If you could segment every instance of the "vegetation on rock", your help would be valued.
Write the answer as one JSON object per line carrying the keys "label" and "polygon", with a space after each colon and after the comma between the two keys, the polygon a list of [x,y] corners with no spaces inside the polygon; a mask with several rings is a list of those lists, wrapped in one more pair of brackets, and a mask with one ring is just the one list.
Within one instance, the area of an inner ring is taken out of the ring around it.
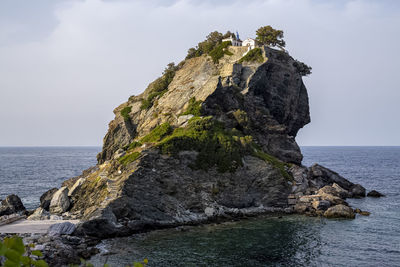
{"label": "vegetation on rock", "polygon": [[184,112],[179,115],[188,115],[190,114],[196,116],[201,116],[201,107],[202,101],[196,101],[196,99],[197,98],[193,97],[189,100],[188,106],[185,112]]}
{"label": "vegetation on rock", "polygon": [[231,45],[233,44],[229,41],[225,41],[217,45],[209,54],[213,60],[214,63],[219,63],[219,60],[225,55],[234,55],[226,48]]}
{"label": "vegetation on rock", "polygon": [[262,52],[262,49],[260,48],[255,48],[251,50],[244,56],[238,61],[239,63],[248,62],[256,62],[261,63],[265,60],[264,59]]}
{"label": "vegetation on rock", "polygon": [[173,130],[172,126],[168,123],[163,123],[155,128],[148,134],[141,139],[141,142],[145,143],[146,142],[157,142],[164,138],[165,137],[171,134]]}
{"label": "vegetation on rock", "polygon": [[283,38],[283,31],[281,30],[277,30],[268,25],[269,26],[264,26],[259,28],[256,32],[257,38],[256,36],[256,40],[259,44],[264,45],[272,46],[285,47],[286,43],[285,42],[282,38]]}
{"label": "vegetation on rock", "polygon": [[123,117],[125,121],[128,121],[130,118],[129,113],[131,112],[132,108],[131,106],[126,106],[128,107],[124,107],[120,112],[121,116]]}
{"label": "vegetation on rock", "polygon": [[133,152],[125,155],[118,159],[118,160],[121,164],[125,166],[133,162],[137,159],[138,159],[141,154],[140,152]]}
{"label": "vegetation on rock", "polygon": [[[229,31],[225,34],[223,34],[217,31],[215,31],[206,36],[206,40],[203,41],[199,43],[198,44],[196,48],[190,48],[186,57],[186,59],[195,58],[193,57],[198,57],[204,54],[208,54],[211,55],[211,52],[221,43],[224,38],[228,38],[232,36],[235,40],[236,39],[235,35],[231,32]],[[220,53],[220,51],[214,51],[213,54]],[[222,53],[221,58],[223,55]]]}
{"label": "vegetation on rock", "polygon": [[6,237],[0,244],[0,262],[1,266],[11,266],[9,267],[17,266],[28,267],[32,266],[41,267],[48,267],[48,264],[43,260],[38,258],[43,257],[43,256],[41,251],[37,250],[31,250],[33,246],[25,246],[23,242],[21,237],[15,236],[11,237]]}
{"label": "vegetation on rock", "polygon": [[293,178],[286,170],[290,168],[290,164],[283,162],[271,155],[266,153],[259,149],[255,148],[254,151],[254,156],[266,161],[271,164],[274,168],[278,169],[283,177],[288,180],[293,180]]}
{"label": "vegetation on rock", "polygon": [[148,109],[153,106],[155,100],[163,95],[168,91],[168,87],[169,85],[172,81],[174,77],[176,72],[179,68],[177,65],[176,67],[174,63],[169,63],[165,69],[162,76],[154,81],[150,86],[151,86],[151,88],[147,98],[142,100],[141,109],[143,110]]}
{"label": "vegetation on rock", "polygon": [[304,63],[296,60],[295,61],[293,64],[293,65],[298,71],[302,76],[306,76],[310,74],[311,74],[311,72],[312,68]]}

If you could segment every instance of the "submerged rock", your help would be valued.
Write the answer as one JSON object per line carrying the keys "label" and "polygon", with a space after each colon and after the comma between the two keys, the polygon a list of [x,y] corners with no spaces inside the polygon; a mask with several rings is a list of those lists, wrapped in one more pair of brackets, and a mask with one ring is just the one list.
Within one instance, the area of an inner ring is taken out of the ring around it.
{"label": "submerged rock", "polygon": [[384,197],[385,195],[375,190],[371,190],[373,191],[368,192],[367,196],[370,197],[376,197],[374,198]]}

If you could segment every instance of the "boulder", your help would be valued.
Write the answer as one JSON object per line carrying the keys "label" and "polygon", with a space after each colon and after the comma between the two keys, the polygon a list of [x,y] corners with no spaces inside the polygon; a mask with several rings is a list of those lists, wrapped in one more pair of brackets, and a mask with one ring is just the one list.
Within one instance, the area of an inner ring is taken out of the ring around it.
{"label": "boulder", "polygon": [[316,200],[312,202],[312,205],[315,210],[320,210],[324,211],[328,209],[331,205],[329,201],[325,200]]}
{"label": "boulder", "polygon": [[70,206],[70,201],[68,195],[68,188],[66,187],[62,187],[56,192],[55,192],[51,200],[50,205],[50,213],[55,214],[60,214],[66,211],[67,211]]}
{"label": "boulder", "polygon": [[51,225],[47,232],[48,235],[51,236],[70,235],[75,231],[76,227],[73,223],[69,222],[62,222],[64,223],[59,223]]}
{"label": "boulder", "polygon": [[326,210],[324,214],[324,217],[331,218],[343,218],[354,219],[355,217],[355,215],[352,208],[349,207],[342,204],[341,204],[330,207]]}
{"label": "boulder", "polygon": [[59,191],[58,190],[57,188],[52,188],[44,193],[40,198],[40,207],[47,211],[49,211],[50,203],[55,192]]}
{"label": "boulder", "polygon": [[351,189],[352,196],[355,198],[361,198],[366,196],[366,189],[362,186],[359,184],[355,184]]}
{"label": "boulder", "polygon": [[334,183],[338,184],[340,187],[346,190],[350,190],[353,185],[354,187],[354,184],[349,181],[335,172],[318,164],[313,164],[309,169],[309,176],[308,178],[312,185],[318,188],[322,188],[326,185],[331,185]]}
{"label": "boulder", "polygon": [[336,183],[333,183],[332,188],[334,188],[337,192],[339,197],[344,198],[342,199],[351,198],[352,196],[351,192],[348,192],[350,191],[344,189]]}
{"label": "boulder", "polygon": [[369,197],[374,197],[378,198],[380,197],[384,197],[385,195],[375,190],[370,191],[367,195]]}
{"label": "boulder", "polygon": [[17,195],[13,194],[8,196],[5,199],[1,201],[0,212],[0,216],[13,214],[14,213],[22,212],[26,210],[21,200]]}
{"label": "boulder", "polygon": [[50,213],[43,208],[41,206],[34,211],[35,212],[26,219],[31,220],[48,220],[50,216]]}

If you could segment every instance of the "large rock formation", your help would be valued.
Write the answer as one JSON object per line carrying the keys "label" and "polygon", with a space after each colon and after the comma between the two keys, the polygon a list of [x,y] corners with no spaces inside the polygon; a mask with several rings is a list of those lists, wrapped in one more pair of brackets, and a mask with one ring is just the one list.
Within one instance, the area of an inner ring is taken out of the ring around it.
{"label": "large rock formation", "polygon": [[[167,69],[163,76],[150,84],[143,94],[132,97],[114,110],[115,116],[104,139],[103,151],[98,155],[98,165],[86,171],[80,176],[64,182],[62,190],[52,196],[50,211],[55,210],[59,213],[69,210],[64,216],[83,219],[84,223],[77,228],[78,233],[104,237],[127,234],[148,229],[198,223],[275,211],[320,213],[337,204],[346,204],[342,198],[353,193],[353,187],[360,194],[359,188],[339,175],[319,165],[308,168],[301,166],[302,155],[295,139],[297,131],[310,121],[307,91],[302,81],[301,64],[285,52],[265,47],[259,48],[263,55],[263,62],[248,62],[238,63],[248,48],[242,47],[228,47],[230,52],[216,63],[208,56],[204,55],[186,60],[175,67]],[[318,194],[318,190],[326,185],[337,187],[326,188]]]}

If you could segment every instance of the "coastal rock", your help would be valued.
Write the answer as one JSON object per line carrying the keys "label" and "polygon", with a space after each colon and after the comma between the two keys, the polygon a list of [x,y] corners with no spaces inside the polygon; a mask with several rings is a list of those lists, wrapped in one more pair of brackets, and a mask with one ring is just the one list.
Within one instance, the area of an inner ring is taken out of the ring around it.
{"label": "coastal rock", "polygon": [[26,219],[31,220],[48,220],[50,217],[50,213],[43,208],[41,206],[34,211],[35,212]]}
{"label": "coastal rock", "polygon": [[[295,138],[299,130],[310,121],[307,91],[302,81],[302,75],[297,66],[298,62],[287,53],[266,47],[260,47],[263,61],[238,63],[247,48],[239,47],[228,47],[230,55],[223,56],[217,64],[206,55],[188,59],[165,71],[172,74],[165,83],[164,76],[150,84],[142,94],[132,97],[114,110],[115,115],[104,138],[103,149],[98,155],[98,164],[81,175],[63,183],[69,190],[72,205],[61,205],[64,201],[55,200],[65,195],[57,191],[52,198],[50,209],[61,206],[56,212],[67,210],[83,222],[77,226],[75,234],[94,236],[100,238],[125,235],[151,229],[199,224],[221,219],[228,220],[270,212],[294,211],[314,215],[321,214],[329,205],[348,204],[341,198],[355,185],[338,174],[320,165],[313,165],[310,169],[301,165],[302,155]],[[323,190],[317,195],[318,190],[326,186],[330,186],[329,192]],[[331,186],[336,182],[338,190]]]}
{"label": "coastal rock", "polygon": [[324,211],[328,209],[331,205],[331,203],[329,201],[325,200],[316,200],[312,202],[312,205],[315,210],[322,210]]}
{"label": "coastal rock", "polygon": [[349,207],[341,204],[330,207],[326,210],[324,214],[324,217],[331,218],[343,218],[354,219],[355,217],[355,215],[352,208]]}
{"label": "coastal rock", "polygon": [[85,180],[84,178],[79,178],[69,190],[68,192],[68,196],[69,196],[73,195],[78,188],[82,185]]}
{"label": "coastal rock", "polygon": [[51,214],[61,214],[66,211],[67,211],[70,206],[70,201],[68,195],[68,188],[66,187],[62,187],[56,192],[55,192],[51,200],[49,209]]}
{"label": "coastal rock", "polygon": [[44,193],[40,198],[40,207],[47,211],[49,211],[50,203],[54,194],[54,193],[58,191],[58,188],[52,188]]}
{"label": "coastal rock", "polygon": [[363,211],[358,208],[354,209],[354,212],[364,216],[369,216],[370,214],[371,213],[367,211]]}
{"label": "coastal rock", "polygon": [[344,198],[342,199],[350,198],[352,197],[352,193],[344,189],[337,184],[335,183],[334,182],[332,186],[337,192],[339,197]]}
{"label": "coastal rock", "polygon": [[373,191],[368,192],[367,196],[370,197],[376,197],[374,198],[384,197],[385,195],[375,190],[371,190]]}
{"label": "coastal rock", "polygon": [[69,235],[70,235],[75,231],[76,227],[73,223],[69,222],[62,222],[64,223],[59,223],[51,225],[47,232],[48,235],[50,236]]}
{"label": "coastal rock", "polygon": [[13,194],[8,196],[5,199],[1,201],[0,212],[0,216],[9,215],[15,213],[22,212],[26,210],[20,198],[16,195]]}
{"label": "coastal rock", "polygon": [[352,196],[355,198],[362,198],[366,196],[366,189],[362,186],[358,184],[355,184],[351,189]]}
{"label": "coastal rock", "polygon": [[324,187],[326,185],[332,185],[335,183],[345,190],[349,191],[353,188],[354,184],[349,181],[335,172],[318,164],[313,164],[309,169],[309,177],[308,177],[310,184],[310,186],[314,187],[317,189]]}

